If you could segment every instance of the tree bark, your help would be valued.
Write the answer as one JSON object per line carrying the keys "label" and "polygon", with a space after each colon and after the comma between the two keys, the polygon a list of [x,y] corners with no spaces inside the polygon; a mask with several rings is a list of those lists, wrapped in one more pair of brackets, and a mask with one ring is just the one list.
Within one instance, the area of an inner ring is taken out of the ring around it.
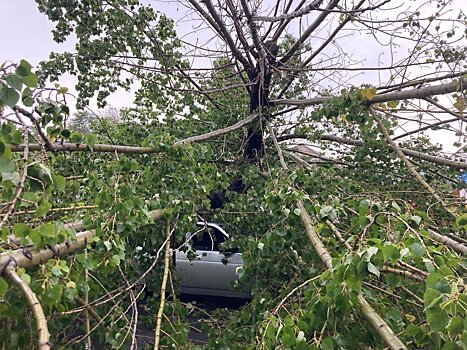
{"label": "tree bark", "polygon": [[16,265],[13,259],[8,264],[3,270],[3,275],[11,281],[15,285],[21,290],[28,304],[32,311],[35,320],[37,333],[38,333],[38,350],[50,350],[51,348],[49,340],[50,339],[50,335],[47,324],[47,320],[44,313],[43,309],[35,293],[31,289],[27,283],[17,274],[16,269]]}

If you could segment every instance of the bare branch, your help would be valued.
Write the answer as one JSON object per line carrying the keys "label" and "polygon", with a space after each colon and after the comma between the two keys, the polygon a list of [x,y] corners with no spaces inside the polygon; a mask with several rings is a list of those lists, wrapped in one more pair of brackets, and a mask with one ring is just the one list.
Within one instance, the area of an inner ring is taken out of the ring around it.
{"label": "bare branch", "polygon": [[43,131],[38,121],[34,116],[33,114],[22,108],[18,106],[14,106],[13,110],[16,112],[19,112],[31,120],[31,121],[34,125],[36,129],[36,130],[44,142],[45,144],[46,149],[50,151],[55,151],[54,146],[47,136]]}
{"label": "bare branch", "polygon": [[[287,27],[291,20],[284,20],[283,22],[282,20],[280,25],[275,32],[273,37],[273,41],[277,41]],[[297,11],[302,8],[303,5],[305,4],[306,0],[301,0],[296,6],[294,11]],[[287,13],[291,6],[293,2],[293,0],[289,0],[285,9],[285,13]]]}
{"label": "bare branch", "polygon": [[2,274],[6,277],[15,285],[21,290],[27,302],[33,313],[36,324],[36,328],[38,335],[38,350],[47,350],[51,349],[50,342],[49,343],[50,335],[47,324],[47,320],[44,313],[43,309],[35,293],[31,289],[27,283],[20,277],[16,271],[15,264],[14,260],[10,260],[12,261],[6,266],[2,272]]}
{"label": "bare branch", "polygon": [[429,233],[430,237],[439,242],[451,248],[460,254],[466,256],[467,254],[467,247],[464,243],[458,242],[450,238],[440,234],[432,230],[429,230]]}
{"label": "bare branch", "polygon": [[[415,158],[423,160],[440,165],[444,166],[448,166],[457,169],[467,169],[467,162],[463,162],[455,161],[442,157],[436,156],[405,148],[399,147],[402,152],[406,155]],[[324,141],[330,141],[337,142],[343,144],[357,146],[365,146],[365,142],[360,140],[351,139],[334,135],[322,135],[315,138]],[[301,135],[295,134],[278,137],[279,142],[299,138],[307,139],[311,136],[303,134]]]}
{"label": "bare branch", "polygon": [[[279,60],[279,65],[284,64],[291,59],[297,50],[302,46],[305,41],[318,26],[322,23],[329,13],[330,12],[326,11],[321,13],[316,19],[305,31],[300,38],[296,41],[285,55]],[[332,0],[326,8],[326,9],[330,10],[336,7],[340,0]]]}
{"label": "bare branch", "polygon": [[164,266],[163,275],[160,294],[160,303],[156,319],[155,336],[154,350],[159,350],[160,334],[162,322],[162,315],[163,315],[166,296],[165,294],[167,282],[167,279],[169,271],[170,255],[169,253],[170,249],[170,240],[171,232],[170,225],[171,224],[167,223],[166,236],[165,252],[164,259]]}
{"label": "bare branch", "polygon": [[[366,103],[369,105],[377,103],[383,103],[391,101],[396,101],[410,99],[424,99],[427,97],[431,96],[447,94],[460,91],[467,89],[467,79],[465,78],[460,79],[460,80],[448,83],[413,89],[403,91],[399,91],[380,94],[375,96]],[[322,97],[298,100],[292,99],[279,99],[270,101],[277,105],[300,106],[309,106],[322,104],[324,102],[333,98],[332,96]]]}
{"label": "bare branch", "polygon": [[[210,0],[201,0],[206,6],[209,12],[213,19],[217,24],[222,34],[222,36],[228,45],[233,55],[237,60],[241,62],[244,68],[248,70],[252,69],[248,61],[237,48],[230,34],[225,25],[219,16],[216,10],[212,4]],[[193,0],[189,1],[192,2],[196,2]]]}
{"label": "bare branch", "polygon": [[[302,69],[308,65],[325,47],[329,44],[346,24],[353,18],[351,15],[347,15],[345,19],[340,23],[326,40],[311,54],[309,58],[308,58],[301,64],[300,69]],[[282,97],[294,81],[298,76],[301,70],[295,70],[289,80],[282,89],[278,95],[278,100]],[[367,0],[362,0],[353,8],[356,10]]]}
{"label": "bare branch", "polygon": [[204,141],[208,139],[223,135],[239,129],[255,120],[259,115],[258,113],[253,113],[246,119],[242,120],[235,124],[222,129],[217,130],[201,135],[193,136],[176,142],[175,145],[186,143]]}
{"label": "bare branch", "polygon": [[278,21],[289,20],[296,18],[301,17],[309,13],[314,10],[318,9],[321,4],[324,0],[314,0],[313,2],[301,9],[290,13],[286,13],[279,16],[274,17],[262,16],[253,16],[252,19],[253,21],[276,22]]}

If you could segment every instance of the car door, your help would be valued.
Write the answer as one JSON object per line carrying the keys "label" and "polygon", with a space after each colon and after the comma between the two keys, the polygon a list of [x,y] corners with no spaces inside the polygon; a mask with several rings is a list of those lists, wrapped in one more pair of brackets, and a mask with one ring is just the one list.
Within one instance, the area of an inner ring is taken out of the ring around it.
{"label": "car door", "polygon": [[209,226],[209,223],[201,232],[190,236],[189,246],[192,251],[184,252],[176,251],[176,270],[181,280],[181,293],[222,296],[247,297],[250,293],[234,291],[231,283],[237,279],[236,269],[243,264],[240,253],[236,252],[219,252],[220,244],[228,240],[228,235],[217,225]]}

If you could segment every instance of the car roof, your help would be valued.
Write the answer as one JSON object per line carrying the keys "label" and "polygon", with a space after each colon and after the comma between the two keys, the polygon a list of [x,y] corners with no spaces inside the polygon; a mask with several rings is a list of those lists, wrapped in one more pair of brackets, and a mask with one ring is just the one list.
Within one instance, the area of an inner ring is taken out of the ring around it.
{"label": "car roof", "polygon": [[201,221],[199,223],[198,221],[196,225],[199,227],[210,227],[214,228],[218,230],[229,238],[229,236],[226,231],[222,228],[221,224],[211,222],[207,222]]}

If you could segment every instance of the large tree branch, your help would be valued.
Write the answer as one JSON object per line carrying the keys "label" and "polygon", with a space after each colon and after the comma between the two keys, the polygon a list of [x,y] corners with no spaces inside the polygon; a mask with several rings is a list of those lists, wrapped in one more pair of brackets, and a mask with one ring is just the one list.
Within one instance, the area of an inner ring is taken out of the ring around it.
{"label": "large tree branch", "polygon": [[[251,115],[247,118],[231,126],[204,134],[191,137],[177,141],[175,145],[193,142],[198,142],[203,141],[223,135],[236,130],[250,123],[258,117],[257,113]],[[428,154],[405,148],[400,148],[405,155],[440,165],[452,167],[456,169],[467,169],[467,162],[454,161],[443,157]],[[102,144],[95,144],[92,149],[93,152],[104,152],[128,154],[149,154],[158,152],[155,148],[147,147],[137,147]],[[322,135],[317,138],[324,141],[332,141],[347,145],[362,146],[366,145],[364,141],[346,138],[334,135]],[[91,151],[88,145],[82,144],[73,144],[69,143],[61,144],[57,143],[55,152],[87,152]],[[307,139],[312,135],[300,134],[292,134],[278,137],[278,141],[284,141],[292,139]],[[9,145],[12,152],[22,152],[24,149],[24,145]],[[41,151],[44,147],[39,144],[29,145],[29,151]]]}
{"label": "large tree branch", "polygon": [[[440,165],[444,166],[448,166],[457,169],[467,169],[467,162],[454,161],[443,157],[437,156],[432,155],[409,149],[400,147],[400,149],[404,155],[415,158],[423,160]],[[330,141],[337,142],[343,144],[355,146],[365,146],[366,143],[364,141],[342,137],[335,135],[322,135],[317,137],[315,138],[323,141]],[[304,135],[293,134],[289,135],[278,137],[279,142],[288,140],[301,138],[303,139],[307,139],[312,135]]]}
{"label": "large tree branch", "polygon": [[[464,78],[459,81],[403,91],[394,92],[377,95],[367,102],[368,105],[398,100],[417,98],[422,99],[430,96],[450,93],[467,89],[467,79]],[[193,136],[176,142],[175,145],[191,142],[197,142],[223,135],[236,130],[250,123],[258,117],[258,113],[254,113],[247,118],[233,125],[201,135]],[[92,148],[92,151],[99,152],[112,152],[132,154],[140,154],[157,153],[156,149],[149,147],[137,147],[99,144],[95,144]],[[401,148],[405,155],[407,155],[442,165],[452,166],[456,168],[465,168],[465,163],[452,161],[441,157],[428,155],[415,151]],[[271,101],[277,104],[283,105],[304,106],[318,105],[334,97],[320,97],[316,98],[303,100],[290,100],[286,99]],[[91,148],[85,144],[76,144],[68,143],[62,144],[54,143],[51,150],[53,152],[58,152],[89,151]],[[348,139],[338,138],[332,141],[336,141],[348,144],[363,145],[363,141],[353,140],[349,143]],[[23,145],[10,145],[12,152],[22,152],[26,146]],[[41,145],[29,145],[29,151],[41,151],[44,147]]]}
{"label": "large tree branch", "polygon": [[[392,350],[406,350],[406,347],[380,315],[371,307],[362,294],[358,294],[358,300],[362,313],[380,336],[388,347]],[[304,203],[301,199],[297,201],[297,206],[300,211],[300,217],[308,237],[312,245],[326,269],[332,271],[333,268],[332,257],[324,245],[319,235],[314,226],[311,218],[307,211]],[[281,149],[273,131],[268,123],[270,134],[277,152],[283,169],[287,171],[288,167],[283,158]]]}
{"label": "large tree branch", "polygon": [[38,350],[48,350],[51,348],[49,340],[50,339],[50,335],[47,324],[47,320],[44,313],[43,309],[35,293],[31,289],[27,283],[20,277],[16,271],[16,265],[13,259],[6,267],[5,267],[3,271],[3,275],[8,278],[11,282],[19,288],[22,292],[27,301],[27,302],[33,313],[36,324],[36,328],[38,335]]}
{"label": "large tree branch", "polygon": [[430,237],[436,241],[437,241],[451,248],[455,251],[462,255],[467,256],[467,247],[464,243],[458,242],[448,237],[438,233],[432,230],[428,230]]}
{"label": "large tree branch", "polygon": [[165,250],[164,259],[164,267],[160,293],[160,303],[156,319],[155,335],[154,350],[159,350],[160,335],[165,302],[166,297],[165,293],[166,293],[167,278],[169,273],[170,255],[170,242],[171,230],[170,225],[171,224],[167,223],[166,236]]}
{"label": "large tree branch", "polygon": [[[375,96],[366,103],[370,105],[377,103],[383,103],[393,101],[412,99],[424,99],[431,96],[447,94],[462,91],[467,89],[467,77],[453,82],[430,86],[401,91],[380,94]],[[335,97],[331,96],[324,96],[315,98],[298,100],[294,99],[283,99],[272,100],[270,101],[277,105],[300,106],[312,106],[321,104]]]}
{"label": "large tree branch", "polygon": [[186,143],[203,141],[212,138],[220,136],[236,130],[250,123],[260,115],[257,113],[253,113],[247,118],[238,122],[235,124],[222,129],[217,130],[200,135],[194,136],[184,139],[177,141],[175,145]]}
{"label": "large tree branch", "polygon": [[[70,143],[53,143],[54,147],[50,152],[85,152],[87,151],[107,153],[135,154],[144,154],[155,153],[158,151],[154,148],[150,147],[138,147],[117,145],[103,144],[97,144],[90,146],[86,144]],[[12,152],[21,152],[25,149],[25,145],[22,144],[18,145],[9,145]],[[39,144],[30,144],[29,147],[29,151],[43,151],[43,145]]]}
{"label": "large tree branch", "polygon": [[[88,231],[83,231],[76,234],[76,240],[60,243],[48,249],[28,248],[24,248],[6,252],[0,254],[0,275],[4,274],[6,268],[11,261],[15,261],[17,267],[28,268],[41,264],[57,256],[65,256],[84,248],[89,240],[94,237],[96,233],[95,230],[86,230]],[[149,211],[148,218],[154,221],[161,219],[166,214],[164,209]]]}

